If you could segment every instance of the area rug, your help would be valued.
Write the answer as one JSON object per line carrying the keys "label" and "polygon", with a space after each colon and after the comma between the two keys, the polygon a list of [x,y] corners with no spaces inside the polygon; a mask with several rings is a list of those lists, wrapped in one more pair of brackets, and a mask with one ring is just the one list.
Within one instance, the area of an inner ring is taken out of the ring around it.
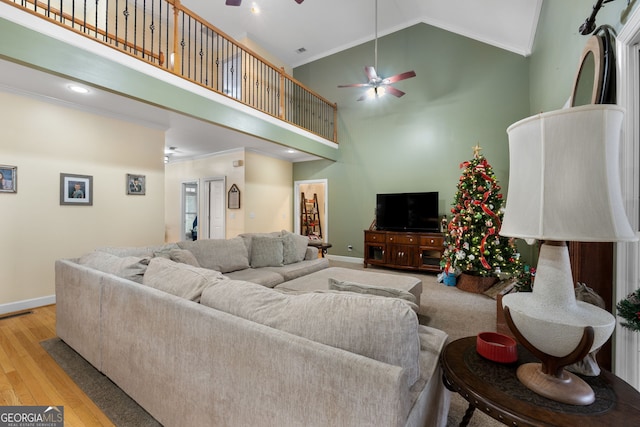
{"label": "area rug", "polygon": [[159,423],[132,399],[117,386],[59,338],[54,338],[40,342],[41,345],[56,362],[79,387],[101,410],[117,427],[162,427]]}

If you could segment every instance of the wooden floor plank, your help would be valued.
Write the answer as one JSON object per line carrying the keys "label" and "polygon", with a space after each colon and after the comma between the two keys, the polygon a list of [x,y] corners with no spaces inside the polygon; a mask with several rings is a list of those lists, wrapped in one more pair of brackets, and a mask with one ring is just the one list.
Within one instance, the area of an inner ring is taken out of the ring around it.
{"label": "wooden floor plank", "polygon": [[55,305],[33,309],[31,314],[0,319],[0,405],[44,405],[64,406],[65,418],[65,426],[80,427],[84,426],[97,427],[101,426],[112,427],[113,423],[101,411],[82,391],[40,345],[41,341],[55,337]]}

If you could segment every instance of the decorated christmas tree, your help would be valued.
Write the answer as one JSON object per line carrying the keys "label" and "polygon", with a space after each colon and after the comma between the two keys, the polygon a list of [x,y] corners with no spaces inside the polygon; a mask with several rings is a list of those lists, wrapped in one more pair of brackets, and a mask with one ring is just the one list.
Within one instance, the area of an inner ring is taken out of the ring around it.
{"label": "decorated christmas tree", "polygon": [[496,179],[491,166],[480,152],[481,147],[475,146],[473,159],[462,163],[460,167],[463,171],[457,186],[457,191],[451,211],[452,217],[448,223],[445,238],[445,249],[440,263],[446,272],[458,271],[472,275],[485,277],[496,276],[501,273],[516,274],[521,270],[520,257],[513,240],[499,235],[503,215],[502,208],[504,202],[500,187]]}

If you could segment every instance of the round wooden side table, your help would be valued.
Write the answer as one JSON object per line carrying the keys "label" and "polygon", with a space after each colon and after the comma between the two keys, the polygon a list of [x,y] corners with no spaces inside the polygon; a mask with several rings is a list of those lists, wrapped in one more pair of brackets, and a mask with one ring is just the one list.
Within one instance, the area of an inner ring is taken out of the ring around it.
{"label": "round wooden side table", "polygon": [[469,402],[469,406],[460,426],[466,426],[472,417],[474,410],[478,409],[504,424],[512,426],[567,426],[594,427],[598,426],[634,427],[640,425],[640,392],[610,372],[603,370],[599,377],[582,377],[594,390],[597,399],[592,405],[580,406],[565,404],[547,399],[533,392],[520,383],[516,376],[516,369],[520,364],[537,361],[523,346],[518,346],[518,360],[511,364],[500,364],[483,358],[476,352],[476,336],[459,339],[449,343],[442,352],[440,361],[443,371],[443,380],[448,389],[458,393]]}

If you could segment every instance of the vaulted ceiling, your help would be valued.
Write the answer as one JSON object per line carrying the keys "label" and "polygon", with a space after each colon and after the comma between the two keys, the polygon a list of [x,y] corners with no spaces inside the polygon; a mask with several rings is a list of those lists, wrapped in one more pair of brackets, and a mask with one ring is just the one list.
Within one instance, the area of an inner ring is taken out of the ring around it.
{"label": "vaulted ceiling", "polygon": [[[215,25],[229,35],[237,39],[250,38],[286,64],[294,67],[360,44],[373,39],[375,34],[375,16],[376,0],[306,0],[301,5],[292,0],[244,0],[240,7],[226,6],[224,0],[183,0],[182,4]],[[424,23],[438,27],[526,56],[531,52],[542,0],[378,0],[378,35],[382,36],[419,23]],[[258,9],[260,13],[252,13],[252,9]]]}

